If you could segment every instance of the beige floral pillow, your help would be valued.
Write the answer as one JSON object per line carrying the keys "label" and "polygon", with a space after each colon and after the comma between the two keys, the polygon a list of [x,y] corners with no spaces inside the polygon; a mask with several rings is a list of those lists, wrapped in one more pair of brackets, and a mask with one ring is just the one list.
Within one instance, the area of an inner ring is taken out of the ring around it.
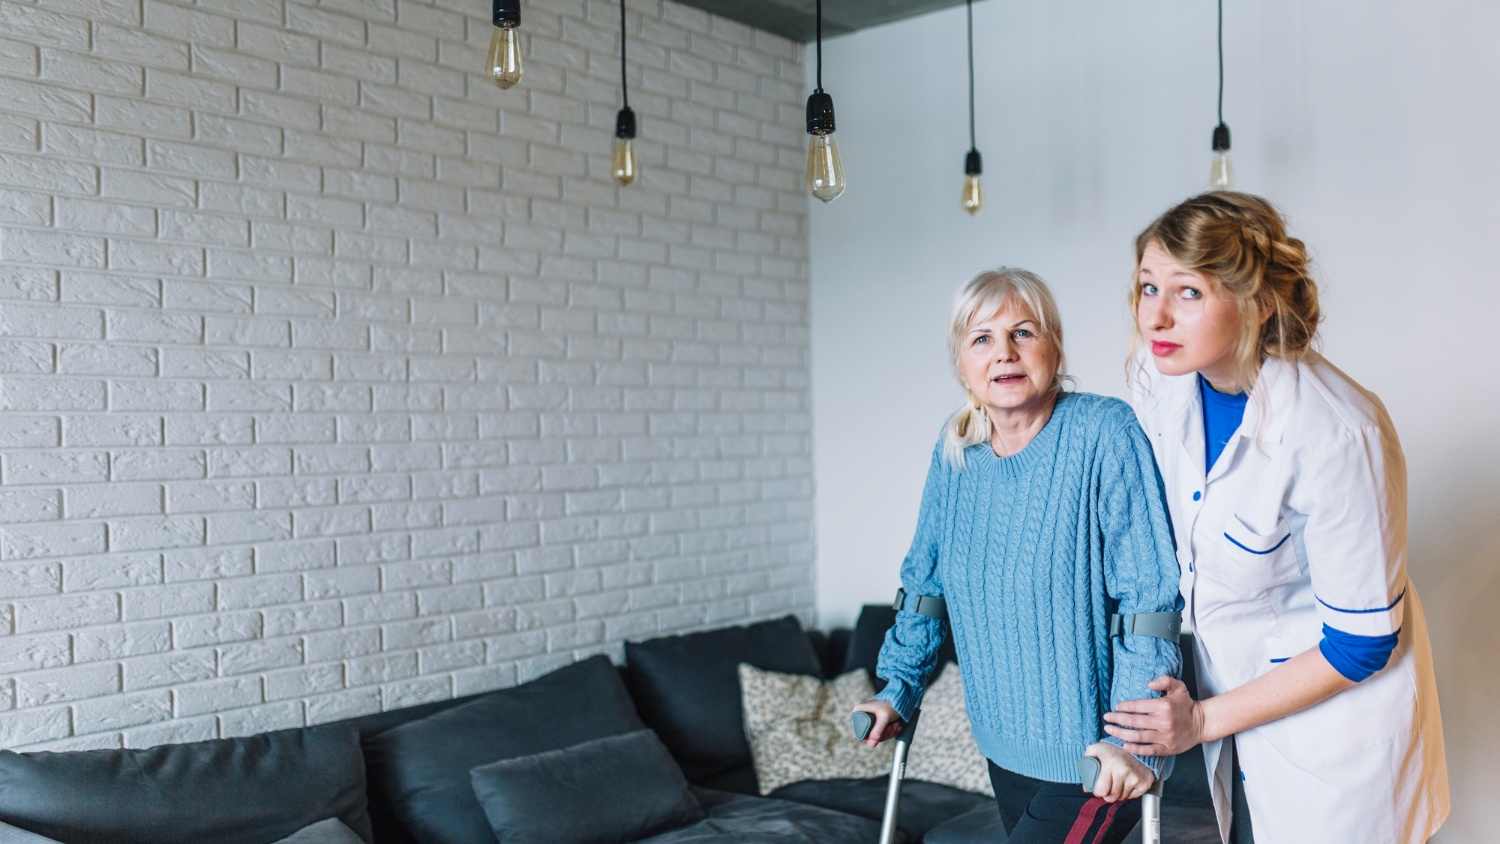
{"label": "beige floral pillow", "polygon": [[[792,782],[848,778],[871,778],[889,774],[894,742],[886,742],[874,750],[851,738],[850,715],[853,707],[874,695],[867,673],[862,669],[847,672],[828,682],[811,676],[765,671],[745,663],[738,666],[745,728],[762,796]],[[925,712],[921,728],[926,728]]]}
{"label": "beige floral pillow", "polygon": [[937,783],[993,797],[993,787],[988,775],[988,767],[975,742],[967,715],[961,675],[957,663],[948,663],[925,693],[921,705],[922,711],[916,735],[909,753],[906,769],[907,778]]}

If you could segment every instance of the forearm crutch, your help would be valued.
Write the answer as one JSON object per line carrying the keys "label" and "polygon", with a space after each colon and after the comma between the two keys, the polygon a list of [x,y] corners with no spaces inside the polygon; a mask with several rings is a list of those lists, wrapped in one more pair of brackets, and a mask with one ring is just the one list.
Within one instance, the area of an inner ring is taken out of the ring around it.
{"label": "forearm crutch", "polygon": [[[892,766],[888,784],[880,835],[879,844],[893,844],[897,827],[900,797],[910,745],[914,736],[920,713],[919,709],[913,711],[911,719],[905,723],[896,738]],[[851,721],[855,739],[862,741],[867,737],[874,724],[874,717],[867,712],[859,711],[852,714]]]}
{"label": "forearm crutch", "polygon": [[[1160,818],[1160,808],[1164,777],[1157,776],[1150,788],[1141,798],[1141,810],[1142,844],[1161,844]],[[1080,783],[1085,790],[1092,792],[1101,769],[1101,763],[1095,757],[1085,756],[1079,759],[1078,766]]]}

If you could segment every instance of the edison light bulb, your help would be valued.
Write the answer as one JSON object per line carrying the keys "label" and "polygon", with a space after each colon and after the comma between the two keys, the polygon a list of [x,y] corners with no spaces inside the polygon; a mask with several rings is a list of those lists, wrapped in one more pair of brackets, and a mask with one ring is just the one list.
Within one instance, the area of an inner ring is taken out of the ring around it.
{"label": "edison light bulb", "polygon": [[972,215],[976,213],[983,208],[984,201],[980,175],[966,175],[963,193],[963,209]]}
{"label": "edison light bulb", "polygon": [[1225,150],[1214,153],[1210,179],[1210,187],[1221,190],[1228,190],[1233,188],[1235,179],[1233,167],[1229,152]]}
{"label": "edison light bulb", "polygon": [[846,183],[838,147],[833,133],[814,135],[810,137],[806,175],[806,187],[813,196],[826,203],[838,197],[846,187]]}
{"label": "edison light bulb", "polygon": [[488,55],[487,65],[489,73],[494,83],[501,89],[509,89],[520,81],[523,71],[519,35],[515,26],[497,26],[494,31]]}
{"label": "edison light bulb", "polygon": [[612,172],[614,180],[622,186],[630,185],[636,179],[637,173],[636,157],[632,138],[617,137],[614,142]]}

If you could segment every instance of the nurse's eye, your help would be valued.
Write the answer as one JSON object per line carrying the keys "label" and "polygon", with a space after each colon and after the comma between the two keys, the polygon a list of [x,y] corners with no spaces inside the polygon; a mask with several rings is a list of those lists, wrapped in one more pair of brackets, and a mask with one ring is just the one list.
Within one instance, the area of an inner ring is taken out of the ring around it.
{"label": "nurse's eye", "polygon": [[1159,292],[1156,286],[1150,283],[1142,283],[1141,290],[1143,296],[1154,296]]}
{"label": "nurse's eye", "polygon": [[1202,292],[1195,288],[1188,287],[1183,288],[1182,295],[1183,299],[1199,299],[1203,296]]}

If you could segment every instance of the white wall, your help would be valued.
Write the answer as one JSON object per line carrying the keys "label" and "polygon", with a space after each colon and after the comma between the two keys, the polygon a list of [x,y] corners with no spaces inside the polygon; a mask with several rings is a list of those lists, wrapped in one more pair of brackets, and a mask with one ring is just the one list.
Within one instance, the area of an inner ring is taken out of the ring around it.
{"label": "white wall", "polygon": [[[813,354],[819,610],[825,624],[849,623],[862,602],[888,602],[913,528],[924,471],[941,422],[958,401],[943,351],[944,320],[951,292],[978,269],[1006,263],[1036,270],[1052,283],[1062,306],[1072,370],[1086,390],[1121,395],[1129,322],[1124,306],[1135,234],[1159,211],[1206,185],[1216,94],[1213,2],[986,2],[976,3],[979,145],[985,157],[988,208],[971,220],[958,206],[967,133],[963,7],[832,40],[825,47],[825,87],[834,95],[849,189],[831,207],[812,202]],[[1226,119],[1232,128],[1240,187],[1278,201],[1315,252],[1325,302],[1324,353],[1385,401],[1402,435],[1411,479],[1411,572],[1422,593],[1434,639],[1456,807],[1443,842],[1491,840],[1495,825],[1480,813],[1500,783],[1500,729],[1492,712],[1500,691],[1500,399],[1500,154],[1500,6],[1482,2],[1231,2],[1226,5]]]}
{"label": "white wall", "polygon": [[526,79],[504,93],[479,74],[490,35],[489,4],[472,0],[0,1],[0,700],[0,748],[69,748],[151,744],[298,726],[506,685],[632,638],[813,609],[805,207],[800,189],[801,52],[796,44],[668,2],[631,0],[633,98],[641,123],[642,180],[623,191],[607,175],[618,89],[618,6],[610,1],[538,0],[525,4]]}

